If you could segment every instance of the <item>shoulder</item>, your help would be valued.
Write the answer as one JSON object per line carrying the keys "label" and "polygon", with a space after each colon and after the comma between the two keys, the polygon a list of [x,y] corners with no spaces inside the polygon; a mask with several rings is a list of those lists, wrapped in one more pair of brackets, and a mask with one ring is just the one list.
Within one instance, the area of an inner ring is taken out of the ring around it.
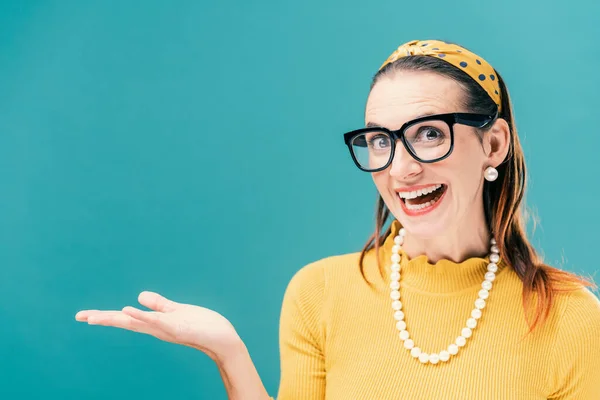
{"label": "shoulder", "polygon": [[566,293],[562,293],[556,297],[557,314],[555,335],[550,349],[551,361],[547,364],[550,369],[548,376],[549,382],[549,398],[556,399],[576,398],[581,399],[596,399],[600,388],[600,301],[596,295],[588,289],[583,287]]}
{"label": "shoulder", "polygon": [[596,295],[589,289],[583,287],[560,296],[557,302],[561,313],[559,323],[559,330],[566,331],[571,335],[575,335],[584,340],[594,342],[600,350],[600,301]]}
{"label": "shoulder", "polygon": [[[555,335],[563,331],[568,331],[570,334],[579,329],[585,329],[593,327],[600,330],[600,300],[598,296],[588,288],[580,284],[564,284],[558,281],[554,288],[552,299],[552,305],[548,312],[549,333]],[[507,267],[502,276],[507,282],[514,295],[522,294],[524,286],[522,279],[519,277],[512,267]],[[531,306],[533,309],[539,300],[538,296],[539,292],[535,291],[533,294]]]}
{"label": "shoulder", "polygon": [[323,323],[325,304],[327,300],[328,283],[343,284],[343,279],[340,281],[335,275],[338,270],[347,268],[358,260],[358,255],[347,254],[347,255],[332,256],[307,264],[294,273],[285,290],[280,317],[281,336],[284,342],[290,338],[309,337],[318,342],[323,339]]}
{"label": "shoulder", "polygon": [[331,282],[339,282],[339,275],[343,275],[348,276],[348,271],[351,271],[354,265],[358,268],[358,264],[360,253],[349,253],[347,254],[335,255],[320,259],[304,266],[294,273],[288,284],[286,291],[286,296],[296,295],[297,296],[315,294],[315,292],[324,292],[327,285]]}

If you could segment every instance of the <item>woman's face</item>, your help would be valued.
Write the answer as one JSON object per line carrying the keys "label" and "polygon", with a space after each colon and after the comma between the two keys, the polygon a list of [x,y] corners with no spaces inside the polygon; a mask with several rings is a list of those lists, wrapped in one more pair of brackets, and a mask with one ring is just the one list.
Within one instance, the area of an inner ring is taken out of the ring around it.
{"label": "woman's face", "polygon": [[[419,163],[408,153],[400,141],[396,142],[396,152],[391,165],[386,169],[372,174],[376,186],[391,213],[395,216],[411,235],[423,238],[444,235],[471,229],[481,229],[485,224],[483,209],[483,172],[491,163],[474,127],[454,124],[454,148],[449,158],[433,163]],[[404,123],[425,115],[458,112],[468,112],[462,105],[463,89],[455,81],[433,73],[400,71],[390,78],[381,78],[372,89],[367,102],[365,119],[367,124],[375,124],[393,130],[399,129]]]}

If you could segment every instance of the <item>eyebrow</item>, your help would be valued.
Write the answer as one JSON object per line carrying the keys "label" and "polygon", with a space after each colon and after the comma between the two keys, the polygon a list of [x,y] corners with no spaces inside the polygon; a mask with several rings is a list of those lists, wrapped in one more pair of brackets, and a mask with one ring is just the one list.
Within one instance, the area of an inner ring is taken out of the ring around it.
{"label": "eyebrow", "polygon": [[[385,127],[381,124],[379,124],[375,122],[367,122],[365,126],[367,128],[374,128]],[[410,121],[424,117],[438,114],[438,112],[426,112],[424,113],[419,115]]]}

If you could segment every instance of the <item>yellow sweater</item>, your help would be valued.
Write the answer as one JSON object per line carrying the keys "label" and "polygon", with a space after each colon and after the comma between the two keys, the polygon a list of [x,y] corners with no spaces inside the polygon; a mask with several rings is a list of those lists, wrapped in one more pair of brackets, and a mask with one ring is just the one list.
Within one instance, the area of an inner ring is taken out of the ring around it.
{"label": "yellow sweater", "polygon": [[[374,284],[375,290],[371,289],[360,275],[357,253],[330,257],[308,265],[297,272],[290,282],[284,297],[280,322],[281,379],[277,400],[427,399],[528,400],[547,399],[600,400],[600,301],[591,291],[583,288],[568,295],[559,295],[546,323],[523,340],[527,327],[521,300],[522,284],[513,269],[501,262],[482,316],[465,346],[447,362],[424,365],[411,356],[399,339],[391,306],[389,282],[389,263],[392,241],[399,225],[394,221],[392,233],[382,248],[383,279],[380,275],[372,250],[365,261],[366,278]],[[459,336],[474,306],[488,263],[488,259],[472,258],[458,264],[443,260],[432,266],[424,255],[408,261],[403,254],[400,292],[408,330],[417,347],[428,353],[442,351]]]}

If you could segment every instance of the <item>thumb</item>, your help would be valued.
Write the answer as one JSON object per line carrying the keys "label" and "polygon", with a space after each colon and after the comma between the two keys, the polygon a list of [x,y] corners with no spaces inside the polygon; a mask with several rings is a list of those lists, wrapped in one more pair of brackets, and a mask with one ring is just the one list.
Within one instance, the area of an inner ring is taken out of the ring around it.
{"label": "thumb", "polygon": [[164,312],[171,312],[177,309],[180,304],[170,300],[164,297],[157,293],[147,291],[143,291],[138,297],[139,303],[155,311]]}

